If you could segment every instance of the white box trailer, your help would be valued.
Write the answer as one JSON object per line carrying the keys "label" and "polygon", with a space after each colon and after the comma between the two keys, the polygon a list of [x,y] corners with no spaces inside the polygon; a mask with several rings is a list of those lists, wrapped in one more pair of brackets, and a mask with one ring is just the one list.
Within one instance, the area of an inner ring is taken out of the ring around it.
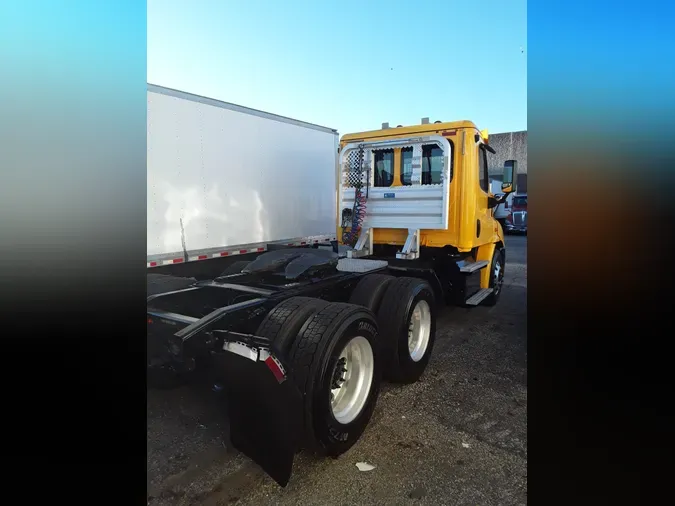
{"label": "white box trailer", "polygon": [[271,244],[304,244],[334,240],[336,227],[336,190],[338,134],[336,130],[244,107],[148,84],[147,137],[147,267],[152,267],[264,251]]}

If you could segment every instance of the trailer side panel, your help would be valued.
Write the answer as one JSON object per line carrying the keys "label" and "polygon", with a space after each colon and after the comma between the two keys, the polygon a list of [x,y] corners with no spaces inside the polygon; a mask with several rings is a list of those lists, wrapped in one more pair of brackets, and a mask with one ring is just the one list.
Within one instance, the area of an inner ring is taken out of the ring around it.
{"label": "trailer side panel", "polygon": [[221,102],[154,87],[148,87],[148,118],[147,253],[149,259],[168,255],[189,256],[194,252],[256,243],[280,241],[291,238],[320,236],[335,233],[337,131]]}

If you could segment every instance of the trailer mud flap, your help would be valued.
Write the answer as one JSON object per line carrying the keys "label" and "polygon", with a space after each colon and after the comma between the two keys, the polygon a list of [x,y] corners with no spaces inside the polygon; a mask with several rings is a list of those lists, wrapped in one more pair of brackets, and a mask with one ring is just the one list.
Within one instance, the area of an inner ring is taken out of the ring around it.
{"label": "trailer mud flap", "polygon": [[225,352],[222,356],[223,366],[221,371],[224,376],[230,422],[230,438],[233,446],[260,466],[273,479],[284,488],[288,484],[291,475],[294,457],[299,448],[303,433],[303,398],[297,387],[270,358],[264,361]]}

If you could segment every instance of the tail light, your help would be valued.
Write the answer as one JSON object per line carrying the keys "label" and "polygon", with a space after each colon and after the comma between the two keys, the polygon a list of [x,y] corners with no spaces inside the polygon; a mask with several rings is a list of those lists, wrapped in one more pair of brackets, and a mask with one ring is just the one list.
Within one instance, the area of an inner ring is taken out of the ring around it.
{"label": "tail light", "polygon": [[507,221],[510,223],[512,223],[512,215],[513,214],[509,213],[506,218],[506,222]]}

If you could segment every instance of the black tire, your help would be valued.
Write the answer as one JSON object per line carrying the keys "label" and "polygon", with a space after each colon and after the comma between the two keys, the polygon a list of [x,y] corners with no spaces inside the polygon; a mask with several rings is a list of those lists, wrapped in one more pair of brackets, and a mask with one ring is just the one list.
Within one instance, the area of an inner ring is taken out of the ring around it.
{"label": "black tire", "polygon": [[349,303],[366,307],[371,310],[374,314],[377,314],[386,290],[390,282],[394,280],[395,276],[380,274],[372,274],[363,276],[354,289],[349,300]]}
{"label": "black tire", "polygon": [[248,266],[252,262],[248,261],[239,260],[232,263],[221,273],[219,277],[227,276],[236,274],[240,274],[244,268]]}
{"label": "black tire", "polygon": [[[383,344],[385,361],[384,370],[384,377],[392,382],[407,384],[416,382],[420,377],[426,368],[435,342],[436,318],[436,304],[433,289],[427,281],[417,278],[401,277],[390,283],[384,296],[378,315],[381,339]],[[408,334],[413,312],[417,304],[422,301],[426,302],[430,313],[430,330],[427,344],[422,356],[417,360],[412,359],[408,346]]]}
{"label": "black tire", "polygon": [[[496,305],[503,290],[503,286],[505,263],[505,254],[503,249],[495,249],[490,266],[490,274],[489,287],[493,288],[493,292],[483,300],[483,305],[490,306]],[[497,273],[497,269],[499,272],[499,278],[495,282],[495,277]],[[495,267],[499,265],[499,269]]]}
{"label": "black tire", "polygon": [[292,297],[280,303],[267,314],[257,329],[256,335],[270,339],[274,343],[275,351],[281,354],[282,358],[286,358],[288,351],[300,332],[312,315],[327,306],[328,302],[320,299],[305,297]]}
{"label": "black tire", "polygon": [[[290,358],[293,378],[304,397],[304,418],[309,440],[321,451],[335,458],[353,446],[365,429],[371,417],[379,395],[382,371],[376,320],[372,312],[363,307],[344,303],[331,303],[311,317],[307,326],[300,334],[291,348]],[[356,417],[349,423],[344,424],[337,421],[331,409],[331,388],[334,370],[341,352],[349,341],[358,336],[365,338],[370,345],[373,356],[372,382],[363,407]]]}
{"label": "black tire", "polygon": [[179,290],[187,288],[198,281],[194,278],[180,277],[162,274],[150,273],[146,275],[147,292],[147,296]]}

